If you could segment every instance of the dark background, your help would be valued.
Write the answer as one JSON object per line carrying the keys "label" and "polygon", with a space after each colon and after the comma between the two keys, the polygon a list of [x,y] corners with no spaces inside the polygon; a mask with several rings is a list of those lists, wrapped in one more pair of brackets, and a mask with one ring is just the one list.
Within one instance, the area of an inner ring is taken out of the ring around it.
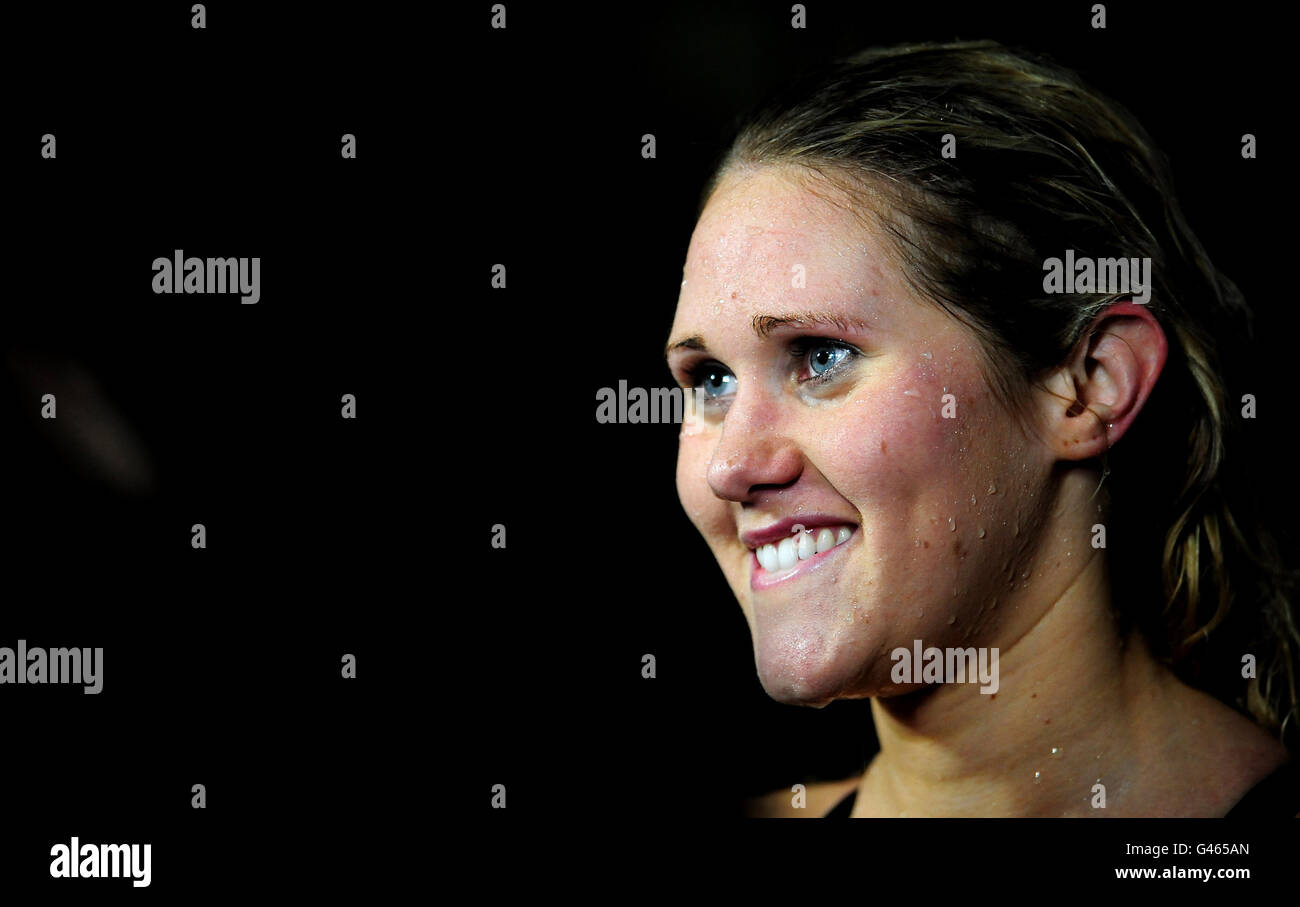
{"label": "dark background", "polygon": [[[65,897],[223,898],[269,881],[293,890],[376,892],[401,876],[377,871],[427,819],[427,774],[442,642],[426,633],[430,609],[451,598],[428,582],[436,519],[427,490],[429,459],[457,408],[430,374],[429,316],[438,304],[429,239],[428,84],[414,30],[397,11],[288,7],[282,14],[208,3],[206,30],[191,30],[188,4],[66,4],[5,15],[5,282],[0,315],[1,645],[103,647],[103,691],[86,696],[78,686],[0,686],[0,876],[4,898],[28,884]],[[152,261],[177,249],[198,257],[262,257],[260,303],[241,306],[238,296],[154,295]],[[152,885],[135,890],[127,880],[51,880],[49,848],[75,835],[84,843],[152,843]],[[75,427],[112,416],[142,453],[129,481],[108,479],[97,465],[122,434],[77,441]],[[44,392],[58,394],[58,420],[38,419]],[[57,135],[57,160],[40,159],[40,135]],[[358,160],[339,157],[343,133],[357,135]],[[343,393],[357,396],[357,420],[340,419]],[[207,550],[189,545],[193,523],[207,526]],[[207,785],[207,809],[190,808],[194,783]],[[341,678],[342,654],[357,656],[357,679]]]}
{"label": "dark background", "polygon": [[[597,424],[597,388],[672,386],[662,359],[700,190],[740,111],[805,67],[870,46],[912,40],[990,37],[1052,54],[1133,110],[1171,157],[1185,212],[1214,262],[1237,282],[1256,311],[1259,360],[1273,377],[1259,389],[1257,475],[1282,511],[1295,505],[1286,450],[1289,340],[1298,324],[1284,278],[1292,257],[1278,215],[1293,200],[1279,94],[1292,62],[1274,13],[1239,4],[1201,17],[1109,3],[1106,31],[1090,28],[1091,4],[809,4],[807,30],[790,29],[790,3],[509,4],[506,31],[489,29],[490,4],[409,10],[396,4],[259,10],[208,4],[208,30],[191,31],[189,5],[67,6],[9,17],[3,68],[14,106],[3,127],[8,237],[0,347],[12,363],[3,373],[3,644],[104,646],[105,690],[92,698],[71,687],[0,687],[6,813],[4,873],[37,884],[130,886],[49,880],[49,845],[70,839],[153,843],[155,892],[244,891],[243,872],[331,891],[424,878],[454,846],[419,850],[466,824],[520,818],[572,832],[624,820],[646,830],[735,815],[744,796],[858,772],[875,747],[867,701],[804,710],[772,703],[757,683],[746,622],[705,545],[679,508],[673,479],[677,426]],[[40,375],[80,367],[142,443],[153,472],[148,490],[127,493],[87,474],[53,436],[73,414],[61,395],[57,423],[39,421]],[[178,248],[197,256],[262,256],[262,299],[153,295],[151,261]],[[553,834],[484,846],[563,846]],[[339,159],[341,133],[358,135],[358,161]],[[38,157],[43,132],[58,134],[58,161]],[[358,655],[358,680],[339,679],[341,653]],[[341,394],[357,394],[359,419],[339,419]],[[207,524],[208,550],[189,548],[191,523]],[[1257,135],[1260,159],[1241,160],[1240,136]],[[208,809],[189,809],[194,782],[208,784]],[[508,788],[507,813],[488,809],[496,783]],[[489,548],[492,524],[507,525],[508,548]],[[655,133],[659,157],[642,160],[640,137]],[[508,266],[507,290],[488,285],[495,263]],[[657,656],[658,678],[641,678],[642,654]]]}

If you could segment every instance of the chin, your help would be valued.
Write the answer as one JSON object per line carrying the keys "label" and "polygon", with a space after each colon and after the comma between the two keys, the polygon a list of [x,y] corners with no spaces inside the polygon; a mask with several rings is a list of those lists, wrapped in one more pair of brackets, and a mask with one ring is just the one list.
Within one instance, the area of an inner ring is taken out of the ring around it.
{"label": "chin", "polygon": [[859,658],[841,647],[835,646],[815,628],[804,628],[802,632],[781,634],[776,638],[760,635],[755,637],[754,655],[759,680],[765,691],[775,701],[785,704],[822,708],[838,698],[862,698],[871,694],[860,689],[864,667]]}

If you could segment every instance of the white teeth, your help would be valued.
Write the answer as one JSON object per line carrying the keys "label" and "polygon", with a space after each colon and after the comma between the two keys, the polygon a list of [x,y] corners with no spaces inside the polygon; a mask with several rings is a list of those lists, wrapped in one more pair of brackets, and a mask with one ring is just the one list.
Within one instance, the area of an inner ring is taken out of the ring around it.
{"label": "white teeth", "polygon": [[816,549],[817,547],[813,535],[810,531],[800,532],[798,538],[798,556],[800,560],[805,560],[817,553]]}
{"label": "white teeth", "polygon": [[821,553],[831,549],[836,543],[836,533],[832,530],[828,528],[822,528],[817,535],[816,550],[817,553]]}
{"label": "white teeth", "polygon": [[780,543],[777,550],[780,569],[787,569],[794,566],[798,559],[796,545],[793,538],[785,538]]}
{"label": "white teeth", "polygon": [[808,559],[836,547],[849,539],[854,532],[851,526],[825,527],[818,530],[806,530],[794,536],[783,539],[778,543],[772,543],[759,546],[755,553],[760,566],[766,571],[784,570],[795,566],[799,561]]}

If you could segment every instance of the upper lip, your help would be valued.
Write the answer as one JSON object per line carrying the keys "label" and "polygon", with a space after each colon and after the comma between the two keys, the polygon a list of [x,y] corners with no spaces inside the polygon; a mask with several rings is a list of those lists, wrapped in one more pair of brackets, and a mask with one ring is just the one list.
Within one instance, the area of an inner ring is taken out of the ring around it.
{"label": "upper lip", "polygon": [[782,539],[791,537],[793,526],[801,525],[806,529],[811,529],[829,526],[857,526],[854,521],[834,516],[822,514],[803,514],[797,517],[787,517],[765,528],[742,533],[740,537],[743,543],[752,550],[769,543],[777,543]]}

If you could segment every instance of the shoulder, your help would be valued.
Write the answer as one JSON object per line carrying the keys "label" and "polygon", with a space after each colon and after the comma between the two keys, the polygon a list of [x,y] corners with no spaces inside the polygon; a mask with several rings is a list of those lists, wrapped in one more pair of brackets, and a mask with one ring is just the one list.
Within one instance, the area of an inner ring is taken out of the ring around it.
{"label": "shoulder", "polygon": [[1259,799],[1257,786],[1268,786],[1275,772],[1286,767],[1291,757],[1285,746],[1251,719],[1201,691],[1193,691],[1194,705],[1185,715],[1192,717],[1184,726],[1192,730],[1184,761],[1178,767],[1181,790],[1196,790],[1200,794],[1195,806],[1197,813],[1222,816],[1233,810],[1253,793]]}
{"label": "shoulder", "polygon": [[821,818],[841,799],[855,789],[862,778],[861,774],[841,780],[828,782],[798,782],[804,785],[804,808],[796,808],[792,802],[795,795],[793,786],[776,790],[744,801],[742,808],[745,815],[750,818]]}

